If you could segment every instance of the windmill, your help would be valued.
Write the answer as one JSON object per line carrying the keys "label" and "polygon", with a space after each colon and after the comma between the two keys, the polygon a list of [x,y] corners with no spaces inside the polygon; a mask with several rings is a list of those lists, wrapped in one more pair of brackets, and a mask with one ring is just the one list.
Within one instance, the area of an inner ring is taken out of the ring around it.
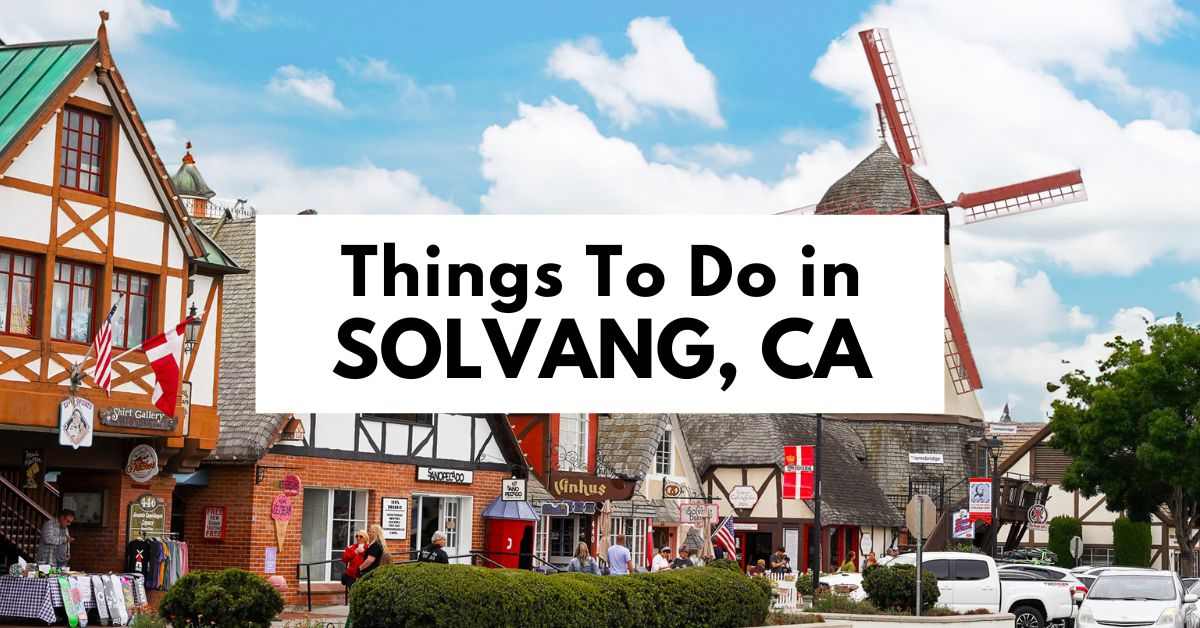
{"label": "windmill", "polygon": [[914,166],[925,164],[925,149],[901,74],[894,47],[887,29],[876,28],[858,32],[880,99],[875,109],[879,118],[881,136],[890,135],[896,154],[889,152],[886,141],[853,170],[828,189],[815,211],[819,214],[937,214],[946,216],[944,303],[945,322],[944,353],[948,377],[956,394],[970,400],[955,400],[947,393],[948,412],[956,406],[965,414],[982,414],[973,392],[983,386],[967,338],[960,312],[949,253],[949,209],[955,207],[962,208],[965,225],[1087,199],[1080,171],[1075,170],[985,190],[960,194],[952,201],[944,201],[930,183],[914,171]]}

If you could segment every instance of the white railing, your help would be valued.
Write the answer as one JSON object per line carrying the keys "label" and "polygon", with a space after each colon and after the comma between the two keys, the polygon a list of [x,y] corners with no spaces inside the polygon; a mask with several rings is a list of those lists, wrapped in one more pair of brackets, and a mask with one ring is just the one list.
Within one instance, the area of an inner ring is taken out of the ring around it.
{"label": "white railing", "polygon": [[210,199],[206,202],[199,199],[189,199],[190,204],[188,208],[193,215],[197,214],[195,206],[203,204],[202,214],[206,218],[218,218],[225,217],[232,220],[250,218],[256,216],[256,208],[248,203],[246,199],[236,199],[233,203],[223,200]]}
{"label": "white railing", "polygon": [[763,575],[773,583],[776,600],[775,599],[774,606],[781,609],[796,610],[798,603],[796,584],[797,574],[791,574],[771,573],[769,572]]}

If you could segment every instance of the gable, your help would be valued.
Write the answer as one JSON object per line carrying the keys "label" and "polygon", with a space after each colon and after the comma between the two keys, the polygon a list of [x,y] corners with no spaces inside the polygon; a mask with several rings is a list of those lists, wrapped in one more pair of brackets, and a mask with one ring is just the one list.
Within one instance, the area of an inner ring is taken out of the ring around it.
{"label": "gable", "polygon": [[35,119],[66,79],[77,71],[81,63],[97,43],[93,40],[77,40],[28,46],[7,46],[0,49],[0,147],[7,147]]}

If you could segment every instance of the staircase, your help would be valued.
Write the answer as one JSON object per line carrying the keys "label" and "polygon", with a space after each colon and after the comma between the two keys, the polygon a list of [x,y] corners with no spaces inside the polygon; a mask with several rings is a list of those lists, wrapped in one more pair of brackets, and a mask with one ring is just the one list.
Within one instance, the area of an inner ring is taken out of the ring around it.
{"label": "staircase", "polygon": [[[1029,508],[1036,503],[1045,503],[1049,496],[1049,486],[1030,482],[1028,478],[1020,477],[1011,474],[999,478],[997,492],[993,497],[996,501],[996,517],[999,523],[995,526],[983,525],[976,528],[975,546],[988,555],[996,555],[996,533],[1000,527],[1009,524],[1009,530],[1001,551],[1010,551],[1018,547],[1027,530]],[[964,494],[959,500],[947,500],[949,508],[942,508],[934,530],[930,533],[925,548],[929,551],[943,550],[954,543],[950,533],[954,512],[967,507],[967,498]]]}
{"label": "staircase", "polygon": [[21,480],[19,471],[0,470],[0,554],[8,564],[14,554],[29,561],[34,559],[42,525],[58,511],[61,503],[61,497],[55,489],[45,484],[27,493],[19,488],[17,482]]}

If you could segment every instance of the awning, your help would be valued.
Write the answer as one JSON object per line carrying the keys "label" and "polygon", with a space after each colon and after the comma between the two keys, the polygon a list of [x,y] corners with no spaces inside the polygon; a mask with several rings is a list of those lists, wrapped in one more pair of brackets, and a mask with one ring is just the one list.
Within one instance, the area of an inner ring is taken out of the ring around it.
{"label": "awning", "polygon": [[530,504],[525,501],[505,501],[497,496],[482,512],[481,517],[485,519],[499,519],[529,521],[537,521],[539,518]]}

